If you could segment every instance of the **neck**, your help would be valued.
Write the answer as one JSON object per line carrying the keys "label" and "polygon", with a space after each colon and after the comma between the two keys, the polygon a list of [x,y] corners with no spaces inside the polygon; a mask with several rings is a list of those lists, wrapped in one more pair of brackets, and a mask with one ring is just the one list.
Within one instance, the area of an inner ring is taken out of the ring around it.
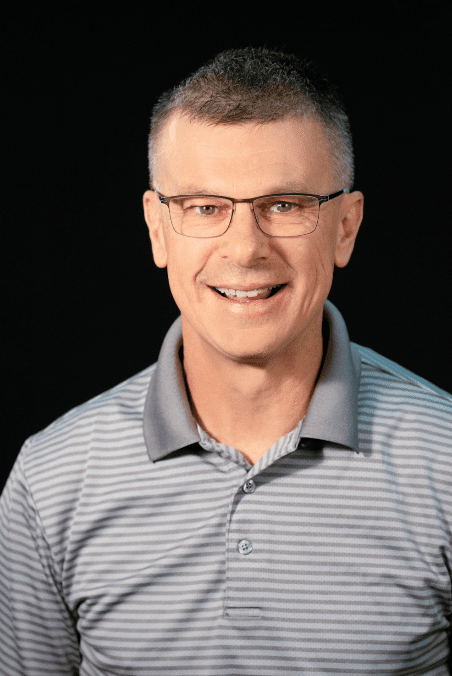
{"label": "neck", "polygon": [[214,440],[235,447],[248,459],[261,456],[280,438],[294,429],[306,414],[323,362],[327,341],[323,342],[322,325],[304,344],[292,345],[282,353],[262,364],[256,364],[234,361],[219,354],[204,343],[190,340],[183,344],[183,367],[187,393],[195,420]]}

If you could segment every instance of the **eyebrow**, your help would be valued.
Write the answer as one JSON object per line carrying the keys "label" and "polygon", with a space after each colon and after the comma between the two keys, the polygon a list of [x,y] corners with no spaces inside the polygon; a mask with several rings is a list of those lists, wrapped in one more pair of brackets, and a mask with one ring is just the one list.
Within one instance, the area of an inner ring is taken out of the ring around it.
{"label": "eyebrow", "polygon": [[[298,183],[294,182],[290,182],[283,185],[272,186],[264,193],[265,195],[272,194],[288,194],[292,192],[307,192],[310,194],[306,189]],[[217,195],[220,193],[210,188],[199,188],[195,186],[188,185],[181,188],[177,194],[182,195]]]}

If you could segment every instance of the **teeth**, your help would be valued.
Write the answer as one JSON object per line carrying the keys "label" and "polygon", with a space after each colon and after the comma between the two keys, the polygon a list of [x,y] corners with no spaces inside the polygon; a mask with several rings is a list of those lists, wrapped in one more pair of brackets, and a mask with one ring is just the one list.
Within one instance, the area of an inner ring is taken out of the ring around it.
{"label": "teeth", "polygon": [[237,298],[250,297],[254,297],[263,292],[276,288],[277,284],[276,286],[266,287],[267,288],[258,289],[250,291],[243,291],[231,289],[215,287],[219,292],[229,295],[234,296],[234,294]]}

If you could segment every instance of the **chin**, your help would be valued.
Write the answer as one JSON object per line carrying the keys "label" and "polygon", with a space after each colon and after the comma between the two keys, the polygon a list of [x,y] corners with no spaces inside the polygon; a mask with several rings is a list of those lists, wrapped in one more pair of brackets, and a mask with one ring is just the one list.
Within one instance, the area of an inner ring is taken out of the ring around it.
{"label": "chin", "polygon": [[217,350],[224,354],[228,358],[238,363],[254,363],[257,365],[263,365],[284,347],[277,341],[269,341],[267,336],[262,340],[252,339],[248,341],[242,336],[238,336],[229,340],[224,341],[224,333],[219,341],[215,341]]}

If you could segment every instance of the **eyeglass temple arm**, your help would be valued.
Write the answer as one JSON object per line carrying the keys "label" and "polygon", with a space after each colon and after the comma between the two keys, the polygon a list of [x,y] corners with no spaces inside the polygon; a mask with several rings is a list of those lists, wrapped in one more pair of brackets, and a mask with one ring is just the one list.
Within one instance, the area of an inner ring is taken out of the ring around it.
{"label": "eyeglass temple arm", "polygon": [[350,189],[346,188],[339,191],[329,195],[323,196],[319,198],[319,206],[323,203],[331,200],[332,199],[345,193],[349,193],[349,190]]}

